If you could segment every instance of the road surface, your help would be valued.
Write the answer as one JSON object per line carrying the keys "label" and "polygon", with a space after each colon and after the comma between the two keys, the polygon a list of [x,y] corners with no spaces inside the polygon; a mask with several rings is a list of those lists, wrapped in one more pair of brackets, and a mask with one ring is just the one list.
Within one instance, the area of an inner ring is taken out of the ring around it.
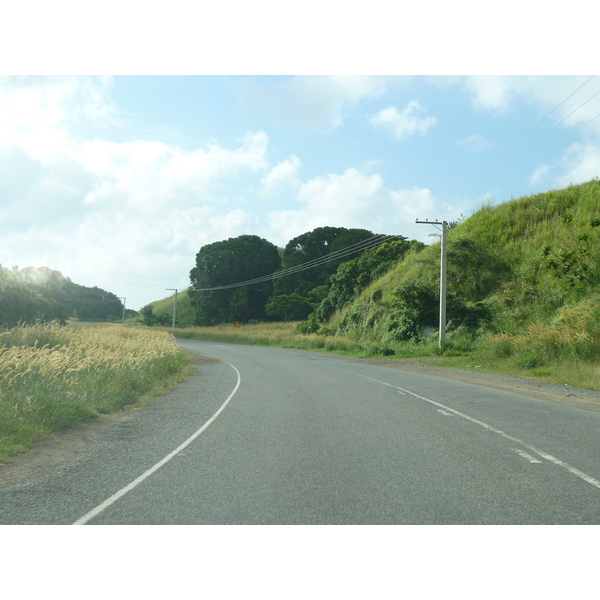
{"label": "road surface", "polygon": [[529,398],[519,394],[413,372],[345,361],[317,353],[186,340],[179,343],[201,361],[194,376],[150,405],[96,424],[85,425],[0,468],[0,524],[499,524],[600,524],[600,412],[565,404]]}

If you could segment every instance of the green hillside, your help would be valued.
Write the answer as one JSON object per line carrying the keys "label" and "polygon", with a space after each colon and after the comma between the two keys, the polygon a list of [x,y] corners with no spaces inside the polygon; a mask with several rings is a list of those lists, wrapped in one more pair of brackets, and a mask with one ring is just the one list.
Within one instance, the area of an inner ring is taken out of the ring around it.
{"label": "green hillside", "polygon": [[[595,179],[587,183],[511,201],[498,206],[485,206],[448,232],[448,346],[471,344],[483,340],[503,354],[520,353],[523,361],[530,360],[532,365],[547,363],[552,357],[567,354],[575,358],[600,357],[600,301],[600,182]],[[433,338],[438,330],[440,242],[416,252],[410,253],[321,326],[320,333],[350,337],[365,342],[387,345],[392,355],[401,345],[420,343]]]}
{"label": "green hillside", "polygon": [[[161,300],[155,301],[142,308],[139,312],[142,322],[147,325],[155,325],[172,326],[174,303],[174,294]],[[177,293],[176,327],[191,327],[194,323],[194,312],[192,307],[187,289]]]}
{"label": "green hillside", "polygon": [[11,328],[22,322],[32,324],[38,321],[47,322],[55,320],[63,323],[74,318],[80,321],[116,321],[128,316],[135,315],[135,311],[125,310],[122,299],[112,293],[97,287],[89,287],[76,284],[59,272],[46,267],[29,267],[19,270],[17,266],[10,269],[3,268],[0,264],[0,328]]}

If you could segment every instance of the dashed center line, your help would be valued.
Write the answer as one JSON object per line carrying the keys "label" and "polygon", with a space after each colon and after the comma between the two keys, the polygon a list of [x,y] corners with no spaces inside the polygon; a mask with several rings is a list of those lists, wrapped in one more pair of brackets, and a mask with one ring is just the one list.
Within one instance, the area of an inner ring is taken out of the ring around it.
{"label": "dashed center line", "polygon": [[513,451],[520,455],[522,457],[526,459],[531,463],[541,463],[543,462],[539,460],[530,455],[522,450],[514,448],[513,447]]}
{"label": "dashed center line", "polygon": [[384,382],[358,373],[353,374],[381,384],[385,386],[390,387],[436,406],[455,415],[463,418],[505,438],[525,448],[534,454],[555,464],[563,468],[572,474],[599,489],[600,489],[600,481],[571,465],[549,454],[537,449],[523,441],[500,430],[484,422],[467,415],[440,403],[395,385]]}

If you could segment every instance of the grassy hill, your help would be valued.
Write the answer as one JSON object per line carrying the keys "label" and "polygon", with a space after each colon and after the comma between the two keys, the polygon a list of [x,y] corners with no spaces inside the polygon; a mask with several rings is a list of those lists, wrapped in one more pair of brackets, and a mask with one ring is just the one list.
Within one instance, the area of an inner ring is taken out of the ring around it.
{"label": "grassy hill", "polygon": [[[537,366],[549,363],[558,356],[586,359],[600,356],[600,225],[600,182],[596,179],[587,183],[511,201],[498,206],[485,206],[448,232],[448,349],[470,348],[484,342],[500,354],[520,356],[522,362]],[[390,347],[388,353],[406,352],[406,345],[422,343],[438,332],[440,242],[408,256],[367,288],[335,315],[322,329],[323,333],[342,336]]]}
{"label": "grassy hill", "polygon": [[[177,296],[176,327],[191,327],[194,323],[194,314],[187,289],[182,291],[178,292]],[[157,323],[166,326],[172,325],[174,302],[174,294],[168,297],[148,304],[152,309],[152,313],[155,318]]]}
{"label": "grassy hill", "polygon": [[[180,336],[325,350],[369,357],[442,357],[445,365],[528,377],[600,390],[600,182],[595,179],[586,183],[514,200],[495,206],[489,203],[462,222],[452,227],[448,234],[447,295],[447,334],[443,348],[438,348],[440,242],[424,248],[413,248],[382,275],[362,289],[357,279],[356,295],[327,321],[319,322],[325,313],[317,309],[308,320],[272,335],[265,328],[275,328],[282,324],[263,324],[235,329],[228,325],[218,328],[192,328],[193,314],[186,291],[178,295],[177,326],[190,329],[177,331]],[[172,323],[173,296],[151,305],[166,327]]]}

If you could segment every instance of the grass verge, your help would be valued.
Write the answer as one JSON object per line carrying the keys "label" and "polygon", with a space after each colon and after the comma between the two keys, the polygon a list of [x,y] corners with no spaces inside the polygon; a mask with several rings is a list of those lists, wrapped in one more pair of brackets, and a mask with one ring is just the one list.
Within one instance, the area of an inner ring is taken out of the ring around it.
{"label": "grass verge", "polygon": [[166,332],[127,328],[120,325],[62,327],[56,324],[37,324],[32,326],[19,326],[0,334],[0,461],[5,461],[10,456],[23,451],[55,432],[66,429],[80,422],[99,418],[101,414],[113,412],[144,397],[150,399],[188,378],[192,371],[189,355],[180,349],[172,336]]}
{"label": "grass verge", "polygon": [[[452,332],[448,335],[443,349],[439,348],[437,338],[417,342],[413,341],[385,344],[377,340],[358,340],[342,336],[317,334],[299,335],[294,333],[297,323],[268,323],[250,324],[237,327],[230,325],[167,329],[177,337],[240,344],[268,346],[333,353],[345,356],[388,359],[401,358],[436,358],[435,365],[518,377],[551,383],[555,383],[600,391],[600,364],[590,347],[595,347],[598,337],[595,332],[588,337],[582,337],[581,331],[586,330],[580,322],[571,328],[576,334],[561,332],[561,339],[565,340],[564,347],[560,352],[556,351],[557,336],[537,331],[526,340],[521,336],[486,336],[475,338],[460,331]],[[546,338],[552,342],[553,353],[545,352],[542,360],[539,348]]]}

